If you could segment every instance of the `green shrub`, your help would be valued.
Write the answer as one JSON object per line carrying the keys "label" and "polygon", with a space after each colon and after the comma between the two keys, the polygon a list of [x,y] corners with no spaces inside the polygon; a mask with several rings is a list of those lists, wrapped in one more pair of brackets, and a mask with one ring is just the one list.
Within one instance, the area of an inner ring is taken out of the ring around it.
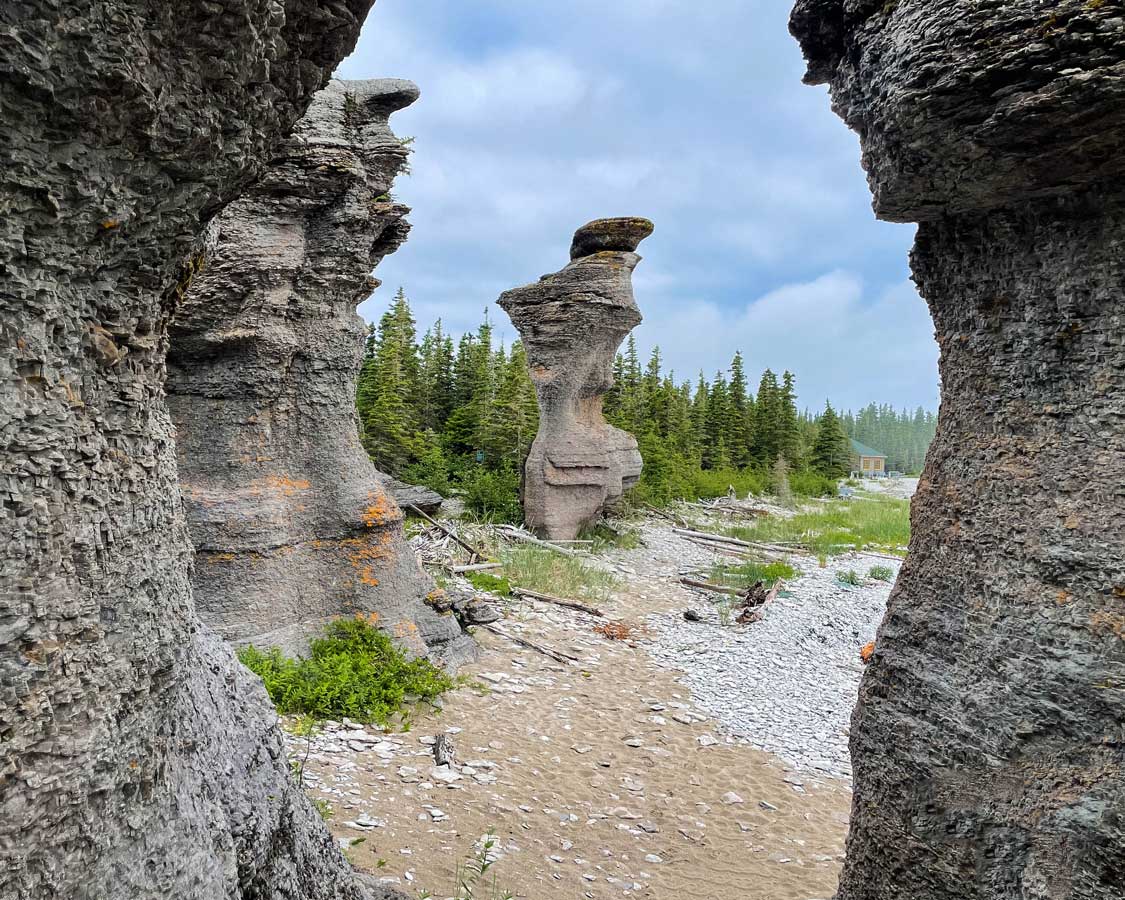
{"label": "green shrub", "polygon": [[790,473],[789,482],[793,494],[804,497],[836,497],[838,493],[836,481],[819,473],[809,470]]}
{"label": "green shrub", "polygon": [[425,659],[410,659],[383,633],[361,617],[330,622],[324,637],[311,641],[309,659],[295,659],[283,656],[277,647],[264,652],[251,645],[237,651],[239,660],[261,678],[278,711],[283,714],[305,714],[320,719],[347,717],[362,722],[374,722],[384,725],[409,702],[433,699],[453,686],[451,679]]}
{"label": "green shrub", "polygon": [[894,579],[894,570],[887,566],[877,565],[871,567],[868,573],[868,577],[874,580],[889,582]]}
{"label": "green shrub", "polygon": [[506,578],[500,577],[483,572],[466,572],[465,577],[478,590],[486,591],[506,597],[511,594],[511,584]]}
{"label": "green shrub", "polygon": [[841,571],[836,573],[836,579],[842,583],[854,586],[861,586],[863,583],[863,578],[854,570]]}
{"label": "green shrub", "polygon": [[519,475],[511,470],[488,471],[477,466],[466,471],[462,478],[461,484],[467,509],[482,518],[495,522],[522,523],[522,510],[519,498]]}

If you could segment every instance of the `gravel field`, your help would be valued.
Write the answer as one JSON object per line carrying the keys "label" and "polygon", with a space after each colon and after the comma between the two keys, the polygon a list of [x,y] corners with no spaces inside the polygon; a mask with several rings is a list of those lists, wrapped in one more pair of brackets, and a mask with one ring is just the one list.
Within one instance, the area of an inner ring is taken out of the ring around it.
{"label": "gravel field", "polygon": [[714,604],[697,603],[705,621],[689,624],[677,613],[654,614],[648,621],[655,637],[644,647],[660,664],[682,671],[681,682],[691,690],[693,699],[733,734],[803,770],[809,769],[849,780],[848,728],[863,668],[857,650],[874,639],[892,584],[869,580],[860,588],[840,583],[835,574],[853,569],[863,575],[874,565],[885,565],[897,574],[900,562],[857,553],[832,558],[824,569],[811,557],[792,557],[789,563],[800,572],[768,609],[762,621],[746,627],[722,627]]}

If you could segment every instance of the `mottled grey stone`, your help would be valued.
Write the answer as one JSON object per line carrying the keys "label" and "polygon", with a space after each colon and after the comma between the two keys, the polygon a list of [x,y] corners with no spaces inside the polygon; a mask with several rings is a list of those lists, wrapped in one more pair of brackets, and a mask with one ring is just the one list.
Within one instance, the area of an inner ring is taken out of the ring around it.
{"label": "mottled grey stone", "polygon": [[354,402],[366,328],[355,308],[373,289],[372,269],[407,238],[406,209],[388,194],[408,152],[388,127],[390,114],[418,98],[418,89],[407,80],[332,81],[315,100],[258,181],[212,222],[212,247],[171,326],[167,391],[176,434],[180,478],[197,555],[193,584],[199,615],[227,639],[302,653],[327,621],[343,615],[367,615],[414,651],[460,663],[476,647],[453,616],[439,616],[422,601],[434,586],[403,539],[401,513],[360,443]]}
{"label": "mottled grey stone", "polygon": [[357,900],[366,896],[318,816],[291,780],[274,712],[257,680],[238,665],[227,645],[197,620],[189,584],[190,551],[163,388],[167,322],[198,264],[202,226],[251,180],[354,42],[371,0],[235,0],[156,3],[133,0],[7,0],[0,11],[0,527],[0,897],[30,900],[65,898],[327,898]]}
{"label": "mottled grey stone", "polygon": [[631,275],[641,258],[633,251],[653,230],[652,222],[638,218],[595,220],[577,231],[572,246],[572,261],[558,273],[546,275],[537,283],[505,292],[497,302],[510,316],[526,348],[531,379],[535,386],[540,410],[539,428],[525,465],[523,504],[526,524],[541,535],[558,540],[574,539],[582,527],[614,507],[640,476],[642,464],[635,437],[606,423],[602,415],[603,394],[613,385],[612,364],[623,338],[642,320],[632,292]]}
{"label": "mottled grey stone", "polygon": [[838,900],[1118,900],[1125,895],[1125,523],[1125,188],[1125,20],[1117,0],[982,2],[978,0],[800,0],[791,22],[810,62],[808,81],[830,83],[834,107],[860,135],[877,214],[887,219],[920,222],[912,259],[915,280],[930,307],[941,351],[942,405],[936,437],[914,502],[912,542],[862,685],[851,734],[856,799]]}

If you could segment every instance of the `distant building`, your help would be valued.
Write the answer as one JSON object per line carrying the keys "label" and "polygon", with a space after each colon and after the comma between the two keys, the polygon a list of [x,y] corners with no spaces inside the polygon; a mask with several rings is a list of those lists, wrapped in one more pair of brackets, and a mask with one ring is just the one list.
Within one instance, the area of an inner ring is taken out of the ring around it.
{"label": "distant building", "polygon": [[853,439],[849,441],[852,449],[852,474],[870,477],[883,477],[886,473],[886,455]]}

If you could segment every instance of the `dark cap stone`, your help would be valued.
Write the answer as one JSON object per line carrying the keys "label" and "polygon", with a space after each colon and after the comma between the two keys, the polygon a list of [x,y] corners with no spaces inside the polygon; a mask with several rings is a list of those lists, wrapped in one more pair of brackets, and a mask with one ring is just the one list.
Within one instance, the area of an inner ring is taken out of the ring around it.
{"label": "dark cap stone", "polygon": [[635,251],[640,242],[652,234],[654,230],[654,224],[647,219],[639,217],[621,217],[595,220],[579,228],[574,235],[569,257],[574,260],[602,251]]}

